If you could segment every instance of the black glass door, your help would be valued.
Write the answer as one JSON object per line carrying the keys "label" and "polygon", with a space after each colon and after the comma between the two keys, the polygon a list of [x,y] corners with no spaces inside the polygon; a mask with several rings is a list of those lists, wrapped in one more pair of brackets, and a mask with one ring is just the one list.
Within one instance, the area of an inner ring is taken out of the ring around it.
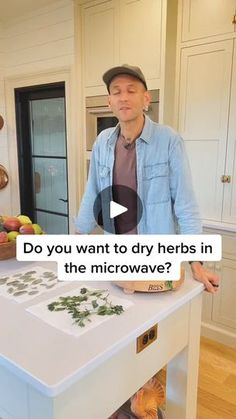
{"label": "black glass door", "polygon": [[65,88],[64,83],[56,84],[18,89],[15,90],[17,125],[17,134],[19,165],[20,189],[21,213],[27,215],[36,223],[40,224],[46,232],[53,234],[68,234],[68,190],[67,167],[66,129],[65,94]]}

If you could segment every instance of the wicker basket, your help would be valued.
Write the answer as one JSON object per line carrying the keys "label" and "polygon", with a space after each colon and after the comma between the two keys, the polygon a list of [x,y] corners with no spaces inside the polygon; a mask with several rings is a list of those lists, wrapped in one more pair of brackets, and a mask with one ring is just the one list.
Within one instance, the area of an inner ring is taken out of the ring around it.
{"label": "wicker basket", "polygon": [[11,242],[1,243],[0,244],[0,260],[4,260],[17,257],[16,256],[16,241],[9,241]]}

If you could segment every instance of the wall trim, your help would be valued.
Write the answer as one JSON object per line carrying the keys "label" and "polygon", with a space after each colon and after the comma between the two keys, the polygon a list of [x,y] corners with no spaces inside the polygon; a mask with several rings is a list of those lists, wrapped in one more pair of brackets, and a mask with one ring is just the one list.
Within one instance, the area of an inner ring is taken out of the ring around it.
{"label": "wall trim", "polygon": [[231,332],[221,328],[208,323],[202,322],[201,329],[201,335],[208,338],[216,341],[223,344],[231,347],[236,348],[236,336],[235,334]]}

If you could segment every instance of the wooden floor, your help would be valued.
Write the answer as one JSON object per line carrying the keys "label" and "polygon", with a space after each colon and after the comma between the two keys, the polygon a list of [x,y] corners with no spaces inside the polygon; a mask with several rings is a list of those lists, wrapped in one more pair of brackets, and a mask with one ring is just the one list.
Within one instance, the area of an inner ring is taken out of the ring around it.
{"label": "wooden floor", "polygon": [[198,400],[198,408],[197,419],[236,419],[236,349],[231,348],[207,339],[205,338],[201,338],[200,360],[199,373]]}
{"label": "wooden floor", "polygon": [[[236,419],[236,349],[234,349],[203,337],[201,339],[199,373],[198,398],[197,413],[197,419]],[[158,372],[157,377],[161,383],[165,386],[166,380],[166,368],[165,368]],[[165,404],[161,406],[165,411]]]}
{"label": "wooden floor", "polygon": [[[197,415],[197,419],[236,419],[236,349],[231,348],[211,340],[201,337],[199,372],[198,393]],[[166,368],[162,368],[156,375],[159,381],[165,386],[166,382]],[[161,407],[165,412],[165,402]]]}

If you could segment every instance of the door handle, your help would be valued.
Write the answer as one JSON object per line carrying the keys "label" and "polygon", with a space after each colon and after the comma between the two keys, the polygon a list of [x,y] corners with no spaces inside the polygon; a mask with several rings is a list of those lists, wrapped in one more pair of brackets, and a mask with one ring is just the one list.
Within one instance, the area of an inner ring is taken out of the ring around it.
{"label": "door handle", "polygon": [[35,172],[34,175],[35,191],[35,193],[40,193],[41,191],[41,177],[39,172]]}
{"label": "door handle", "polygon": [[68,201],[68,199],[59,198],[59,200],[64,202],[67,203]]}
{"label": "door handle", "polygon": [[222,175],[221,178],[221,182],[224,183],[230,183],[231,181],[231,176],[229,175]]}

